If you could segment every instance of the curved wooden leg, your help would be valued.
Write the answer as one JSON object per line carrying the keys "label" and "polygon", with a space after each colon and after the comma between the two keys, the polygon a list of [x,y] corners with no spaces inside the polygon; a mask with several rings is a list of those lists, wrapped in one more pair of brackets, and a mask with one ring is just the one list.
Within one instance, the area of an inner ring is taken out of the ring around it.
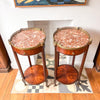
{"label": "curved wooden leg", "polygon": [[54,78],[54,84],[56,87],[56,80],[57,68],[59,65],[59,52],[57,52],[56,47],[55,45],[55,65]]}
{"label": "curved wooden leg", "polygon": [[[13,51],[16,61],[20,71],[22,78],[23,83],[26,85],[25,80],[23,79],[25,79],[21,66],[17,55],[16,52]],[[13,49],[12,48],[12,50],[13,50]]]}
{"label": "curved wooden leg", "polygon": [[46,71],[46,62],[44,50],[44,46],[43,45],[42,52],[42,58],[43,62],[44,74],[46,85],[48,88],[48,84]]}
{"label": "curved wooden leg", "polygon": [[78,79],[79,82],[80,80],[80,79],[84,65],[87,54],[88,50],[88,47],[87,49],[84,53],[81,65],[79,72]]}

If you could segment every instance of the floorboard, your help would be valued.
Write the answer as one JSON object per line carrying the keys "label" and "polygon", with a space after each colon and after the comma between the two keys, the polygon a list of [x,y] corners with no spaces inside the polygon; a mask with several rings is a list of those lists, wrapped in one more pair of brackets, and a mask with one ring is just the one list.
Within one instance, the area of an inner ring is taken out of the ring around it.
{"label": "floorboard", "polygon": [[73,96],[70,92],[70,94],[66,94],[66,100],[73,100]]}
{"label": "floorboard", "polygon": [[98,73],[95,71],[91,71],[94,69],[86,69],[87,74],[91,85],[92,89],[94,93],[97,92],[99,92],[98,85],[97,84],[99,83],[96,83],[97,78],[94,78],[93,73]]}
{"label": "floorboard", "polygon": [[0,73],[0,89],[1,89],[5,79],[6,79],[7,75],[7,73]]}
{"label": "floorboard", "polygon": [[44,97],[46,98],[43,100],[61,100],[59,98],[59,94],[57,93],[48,93],[47,95],[46,93]]}
{"label": "floorboard", "polygon": [[43,96],[45,97],[44,100],[52,100],[52,98],[50,93],[47,93]]}
{"label": "floorboard", "polygon": [[36,94],[32,94],[31,96],[31,100],[44,100],[44,93],[39,93],[41,94],[37,93]]}
{"label": "floorboard", "polygon": [[100,93],[93,93],[94,97],[94,100],[100,100]]}
{"label": "floorboard", "polygon": [[89,100],[95,100],[94,95],[92,94],[86,94],[86,99]]}
{"label": "floorboard", "polygon": [[86,94],[73,94],[73,100],[86,100],[86,96],[87,98]]}
{"label": "floorboard", "polygon": [[59,100],[66,100],[66,94],[64,93],[62,93],[58,95]]}
{"label": "floorboard", "polygon": [[[12,82],[15,77],[13,79],[13,75],[14,75],[16,71],[14,70],[8,73],[4,73],[6,74],[6,77],[4,81],[3,80],[2,88],[0,90],[0,100],[2,100],[7,92],[7,89],[8,87],[11,88],[9,87],[11,80]],[[12,85],[13,85],[13,84],[12,83]],[[12,87],[12,86],[11,85],[11,87]]]}
{"label": "floorboard", "polygon": [[24,99],[25,100],[31,100],[31,94],[25,94]]}
{"label": "floorboard", "polygon": [[3,100],[10,100],[11,92],[14,81],[16,77],[17,71],[18,70],[14,70],[10,72],[13,73],[9,75],[11,76],[9,80],[10,80],[10,81],[7,88],[3,98]]}

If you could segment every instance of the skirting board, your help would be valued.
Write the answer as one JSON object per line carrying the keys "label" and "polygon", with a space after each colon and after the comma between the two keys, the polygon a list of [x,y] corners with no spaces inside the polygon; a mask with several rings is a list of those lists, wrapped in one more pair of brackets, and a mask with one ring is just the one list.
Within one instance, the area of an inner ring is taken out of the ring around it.
{"label": "skirting board", "polygon": [[11,67],[9,64],[8,67],[3,69],[0,69],[0,73],[1,73],[10,72],[8,71],[12,68]]}

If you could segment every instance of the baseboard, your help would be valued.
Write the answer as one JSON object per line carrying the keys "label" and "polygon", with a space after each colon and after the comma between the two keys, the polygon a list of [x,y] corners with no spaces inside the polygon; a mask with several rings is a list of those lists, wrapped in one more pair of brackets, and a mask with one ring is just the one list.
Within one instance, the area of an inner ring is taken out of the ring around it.
{"label": "baseboard", "polygon": [[0,73],[5,73],[10,71],[11,67],[9,64],[7,68],[4,68],[0,69]]}

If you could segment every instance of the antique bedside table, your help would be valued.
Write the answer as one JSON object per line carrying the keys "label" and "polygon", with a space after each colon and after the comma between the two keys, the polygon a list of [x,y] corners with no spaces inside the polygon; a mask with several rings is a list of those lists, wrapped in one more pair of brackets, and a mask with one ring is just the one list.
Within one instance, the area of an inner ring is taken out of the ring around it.
{"label": "antique bedside table", "polygon": [[[47,75],[48,73],[46,67],[45,56],[44,49],[45,35],[43,31],[41,29],[37,28],[30,28],[25,29],[22,29],[14,33],[11,37],[9,41],[10,44],[12,48],[14,55],[20,71],[22,78],[23,81],[26,86],[26,82],[28,82],[30,84],[34,85],[39,84],[45,81],[46,83],[46,87],[47,85]],[[24,56],[27,56],[29,61],[30,66],[23,74],[22,66],[21,68],[20,62],[18,58],[17,53]],[[40,53],[40,52],[42,53],[43,65],[44,66],[40,65],[32,65],[31,62],[30,56],[33,55]]]}
{"label": "antique bedside table", "polygon": [[[53,38],[54,38],[55,52],[55,78],[54,82],[56,86],[56,80],[57,80],[62,83],[65,84],[71,84],[75,82],[80,80],[80,78],[83,68],[87,53],[90,43],[91,45],[91,40],[89,34],[87,32],[80,28],[70,27],[65,27],[67,28],[56,29],[58,30],[54,33]],[[67,55],[73,56],[72,65],[67,64],[59,65],[59,53],[61,53]],[[75,56],[82,54],[83,53],[84,53],[80,68],[79,73],[75,68],[74,66]]]}

